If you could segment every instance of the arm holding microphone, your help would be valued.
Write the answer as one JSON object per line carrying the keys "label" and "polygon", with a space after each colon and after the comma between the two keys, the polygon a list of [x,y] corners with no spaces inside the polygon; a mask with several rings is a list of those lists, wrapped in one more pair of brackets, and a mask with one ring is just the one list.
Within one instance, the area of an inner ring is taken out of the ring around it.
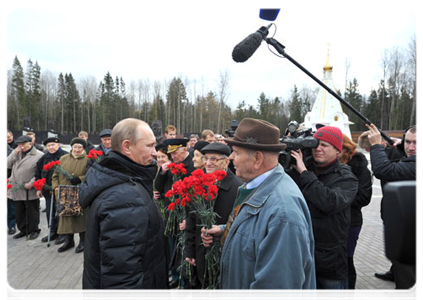
{"label": "arm holding microphone", "polygon": [[[281,55],[286,58],[309,76],[321,86],[326,89],[329,93],[347,107],[367,124],[369,125],[373,123],[358,111],[352,106],[333,91],[320,80],[311,73],[301,65],[297,62],[285,52],[285,46],[279,43],[276,39],[272,38],[267,38],[268,30],[273,23],[266,27],[264,26],[262,27],[254,33],[250,35],[233,48],[232,56],[235,62],[244,62],[250,58],[258,48],[261,44],[261,41],[264,40],[270,45],[274,47],[277,51]],[[378,129],[381,135],[390,145],[394,145],[394,141],[392,141],[390,137],[385,134],[382,130]]]}

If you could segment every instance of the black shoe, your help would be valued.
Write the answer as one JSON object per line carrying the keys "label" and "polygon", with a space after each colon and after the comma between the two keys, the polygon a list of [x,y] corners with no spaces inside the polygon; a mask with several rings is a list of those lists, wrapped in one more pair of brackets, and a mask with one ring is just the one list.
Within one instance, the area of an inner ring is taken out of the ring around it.
{"label": "black shoe", "polygon": [[8,235],[12,235],[16,233],[16,229],[14,228],[10,228],[8,231]]}
{"label": "black shoe", "polygon": [[[50,239],[50,241],[56,240],[59,236],[56,234],[51,234]],[[48,236],[44,237],[41,239],[42,244],[43,243],[47,243],[48,241]]]}
{"label": "black shoe", "polygon": [[178,285],[178,280],[174,280],[170,282],[169,285],[169,289],[173,289],[177,288],[179,284]]}
{"label": "black shoe", "polygon": [[18,239],[23,237],[26,236],[26,233],[20,232],[12,237],[15,239]]}
{"label": "black shoe", "polygon": [[395,299],[399,299],[398,296],[397,290],[395,289],[391,289],[393,290],[386,290],[385,292],[385,296],[389,298]]}
{"label": "black shoe", "polygon": [[64,244],[58,249],[58,252],[63,252],[69,249],[74,247],[75,245],[74,238],[74,234],[64,234],[65,240]]}
{"label": "black shoe", "polygon": [[387,273],[375,273],[375,277],[386,281],[390,281],[394,282],[395,281],[394,278],[394,274],[390,271],[385,272]]}
{"label": "black shoe", "polygon": [[182,287],[182,285],[176,293],[176,299],[183,299],[187,297],[188,297],[188,296],[191,291],[192,290],[188,287]]}
{"label": "black shoe", "polygon": [[76,247],[75,251],[76,253],[80,253],[84,251],[84,243],[82,242],[83,243],[78,243],[80,244]]}
{"label": "black shoe", "polygon": [[34,231],[36,232],[32,232],[29,236],[29,240],[33,240],[37,238],[38,238],[39,234],[39,231]]}
{"label": "black shoe", "polygon": [[59,245],[65,242],[65,235],[58,235],[58,237],[55,241],[55,244],[58,245]]}

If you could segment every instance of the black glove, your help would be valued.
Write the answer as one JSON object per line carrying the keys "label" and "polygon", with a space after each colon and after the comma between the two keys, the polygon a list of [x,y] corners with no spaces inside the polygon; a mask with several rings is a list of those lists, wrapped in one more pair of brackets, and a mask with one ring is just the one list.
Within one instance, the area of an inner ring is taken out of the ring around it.
{"label": "black glove", "polygon": [[75,177],[77,176],[73,177],[70,181],[72,185],[76,185],[81,183],[82,182],[79,177]]}

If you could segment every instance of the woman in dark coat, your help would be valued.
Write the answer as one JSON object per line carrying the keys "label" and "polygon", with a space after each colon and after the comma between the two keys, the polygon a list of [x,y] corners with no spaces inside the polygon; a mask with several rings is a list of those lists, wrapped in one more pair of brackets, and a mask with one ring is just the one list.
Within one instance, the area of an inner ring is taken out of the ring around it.
{"label": "woman in dark coat", "polygon": [[351,223],[349,233],[347,246],[348,262],[348,289],[355,289],[356,279],[357,277],[353,259],[354,253],[361,228],[362,228],[363,220],[361,209],[370,203],[372,194],[372,176],[370,171],[368,168],[368,162],[365,156],[361,153],[356,151],[357,145],[350,140],[348,136],[344,134],[343,137],[343,149],[339,156],[340,163],[349,165],[353,174],[357,177],[359,186],[357,194],[351,205]]}

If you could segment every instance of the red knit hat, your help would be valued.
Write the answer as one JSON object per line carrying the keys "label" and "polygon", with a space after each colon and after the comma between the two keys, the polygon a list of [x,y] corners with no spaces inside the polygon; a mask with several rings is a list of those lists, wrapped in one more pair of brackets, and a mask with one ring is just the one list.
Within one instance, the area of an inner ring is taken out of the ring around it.
{"label": "red knit hat", "polygon": [[342,152],[343,137],[342,131],[338,128],[333,126],[325,126],[320,128],[319,128],[313,136],[314,137],[318,139],[329,143],[332,145],[341,152]]}

